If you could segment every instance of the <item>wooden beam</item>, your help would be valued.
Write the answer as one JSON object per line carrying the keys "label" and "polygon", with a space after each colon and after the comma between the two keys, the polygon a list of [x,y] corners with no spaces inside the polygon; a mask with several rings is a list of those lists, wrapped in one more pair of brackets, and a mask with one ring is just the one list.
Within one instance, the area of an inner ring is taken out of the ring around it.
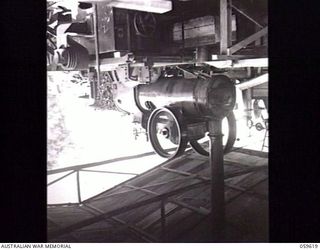
{"label": "wooden beam", "polygon": [[172,2],[169,0],[147,0],[149,1],[141,0],[133,0],[135,1],[129,0],[87,0],[84,2],[88,2],[95,3],[102,2],[107,4],[110,6],[120,8],[135,10],[148,12],[159,13],[164,13],[172,10]]}
{"label": "wooden beam", "polygon": [[165,242],[167,237],[165,236],[167,235],[166,232],[166,213],[165,208],[166,200],[162,200],[161,203],[160,211],[161,215],[161,237],[163,242]]}
{"label": "wooden beam", "polygon": [[[134,225],[127,223],[124,221],[114,216],[108,219],[104,219],[105,221],[109,221],[111,220],[121,224],[125,226],[131,230],[145,237],[142,237],[142,239],[148,238],[146,239],[150,242],[159,242],[159,240],[152,235],[139,228]],[[92,210],[84,210],[86,211],[93,212],[93,215],[99,215],[103,214],[103,210],[100,209],[89,204],[84,204],[84,206]]]}
{"label": "wooden beam", "polygon": [[186,186],[173,190],[167,193],[156,196],[153,196],[144,200],[129,204],[125,206],[109,211],[103,213],[103,214],[82,220],[71,225],[65,227],[59,230],[56,230],[48,233],[48,238],[53,239],[67,233],[70,233],[76,230],[91,224],[95,223],[104,219],[105,218],[109,218],[126,212],[154,202],[160,201],[168,197],[170,197],[180,193],[183,192],[201,187],[210,183],[210,181],[206,181],[208,182],[201,182]]}
{"label": "wooden beam", "polygon": [[232,45],[232,10],[231,6],[232,4],[232,0],[228,0],[227,17],[227,24],[228,30],[227,28],[228,38],[228,47]]}
{"label": "wooden beam", "polygon": [[148,152],[146,153],[129,156],[126,156],[108,160],[97,162],[92,163],[84,164],[58,169],[51,170],[47,171],[47,175],[50,175],[64,172],[73,170],[78,171],[76,170],[81,170],[85,168],[88,168],[102,165],[106,165],[112,163],[121,161],[130,160],[136,159],[153,155],[156,154],[153,152]]}
{"label": "wooden beam", "polygon": [[[47,221],[51,223],[56,227],[58,228],[62,228],[62,226],[57,223],[47,215]],[[70,233],[70,235],[75,241],[76,242],[80,242],[79,238],[77,237],[72,233]]]}
{"label": "wooden beam", "polygon": [[228,30],[229,32],[228,25],[228,0],[220,0],[220,54],[227,54],[228,45]]}
{"label": "wooden beam", "polygon": [[261,75],[255,78],[249,80],[245,82],[241,83],[235,86],[241,90],[244,90],[257,86],[268,82],[268,73]]}
{"label": "wooden beam", "polygon": [[[174,204],[190,210],[196,212],[201,215],[206,215],[210,213],[210,212],[208,209],[204,208],[198,208],[190,205],[184,202],[177,200],[173,198],[166,198],[165,200]],[[160,194],[156,192],[146,189],[130,185],[125,185],[125,186],[142,192],[156,196],[159,196]],[[164,200],[160,201],[163,202]],[[209,181],[208,179],[207,181]]]}
{"label": "wooden beam", "polygon": [[248,154],[252,156],[256,156],[264,158],[268,158],[268,152],[264,152],[248,149],[240,147],[234,147],[232,151],[232,152],[236,152],[246,154]]}
{"label": "wooden beam", "polygon": [[72,174],[76,172],[75,170],[72,171],[58,178],[47,184],[47,187],[59,181]]}
{"label": "wooden beam", "polygon": [[[168,217],[181,210],[182,209],[184,208],[182,207],[181,207],[177,205],[176,206],[176,207],[170,209],[166,209],[166,211],[164,212],[166,212],[165,216]],[[154,220],[147,224],[148,225],[143,226],[142,230],[146,230],[151,227],[152,227],[157,224],[161,221],[161,218],[156,218],[158,219]]]}
{"label": "wooden beam", "polygon": [[[262,45],[261,41],[262,43],[262,38],[258,39],[255,41],[255,46],[258,47]],[[261,29],[259,27],[255,26],[255,32],[257,32]]]}
{"label": "wooden beam", "polygon": [[263,26],[254,19],[251,17],[246,13],[237,7],[232,4],[230,4],[231,7],[239,13],[241,14],[249,20],[256,24],[258,27],[263,28]]}
{"label": "wooden beam", "polygon": [[97,94],[96,92],[97,88],[97,86],[101,86],[101,78],[100,80],[101,75],[100,60],[99,56],[100,52],[99,35],[98,15],[98,8],[97,4],[93,4],[93,19],[94,35],[95,39],[94,40],[95,54],[96,64],[96,68],[97,82],[95,81],[93,81],[93,85],[92,92],[93,97],[96,98]]}
{"label": "wooden beam", "polygon": [[199,176],[201,175],[194,174],[187,172],[179,170],[172,169],[164,167],[162,167],[159,169],[174,173],[181,175],[188,176],[192,178],[198,179],[201,180],[206,181],[210,180],[210,178],[203,176]]}
{"label": "wooden beam", "polygon": [[[84,202],[88,202],[102,200],[110,197],[124,194],[133,192],[136,190],[130,189],[132,190],[128,190],[119,192],[112,193],[108,195],[101,197],[95,198],[97,197],[92,197],[84,201]],[[167,181],[157,183],[140,187],[141,188],[150,188],[159,186],[166,185],[173,182],[182,181],[180,182],[188,180],[191,177],[183,177],[185,178],[180,178],[174,179]],[[101,193],[97,195],[101,195]]]}
{"label": "wooden beam", "polygon": [[230,59],[231,60],[223,60],[211,61],[205,62],[205,63],[215,67],[218,68],[234,68],[253,67],[268,67],[268,58],[252,58],[250,59],[240,59],[235,61]]}
{"label": "wooden beam", "polygon": [[237,198],[241,195],[245,193],[246,193],[251,190],[258,185],[263,182],[269,179],[268,178],[267,176],[266,178],[264,178],[248,188],[243,191],[239,191],[239,193],[234,196],[230,197],[227,201],[226,199],[226,204],[230,203],[231,202]]}
{"label": "wooden beam", "polygon": [[238,43],[229,48],[229,54],[233,54],[241,49],[245,47],[251,43],[264,36],[268,33],[268,26],[266,26],[266,27],[257,32],[241,41]]}
{"label": "wooden beam", "polygon": [[132,175],[136,176],[140,174],[129,172],[122,172],[110,171],[96,170],[92,170],[82,169],[84,170],[80,170],[78,171],[89,172],[103,173],[112,174],[117,174],[128,175]]}

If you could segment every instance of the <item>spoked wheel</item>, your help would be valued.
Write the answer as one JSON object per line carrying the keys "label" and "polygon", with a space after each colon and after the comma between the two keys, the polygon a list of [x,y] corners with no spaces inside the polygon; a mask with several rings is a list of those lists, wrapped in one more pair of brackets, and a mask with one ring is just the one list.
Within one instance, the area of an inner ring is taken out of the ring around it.
{"label": "spoked wheel", "polygon": [[150,37],[155,33],[156,27],[156,21],[155,17],[152,13],[148,12],[137,12],[134,16],[133,22],[134,26],[135,29],[138,35],[145,37]]}
{"label": "spoked wheel", "polygon": [[[227,117],[223,119],[223,128],[226,121],[228,129],[227,135],[223,135],[225,136],[223,137],[228,136],[224,143],[224,154],[229,153],[232,148],[236,139],[236,122],[235,117],[233,112],[231,112]],[[209,156],[209,151],[208,151],[201,145],[204,144],[209,143],[209,138],[204,138],[200,140],[192,140],[191,139],[190,144],[195,151],[200,154],[205,156]]]}
{"label": "spoked wheel", "polygon": [[148,135],[151,143],[156,153],[165,158],[169,158],[170,159],[180,155],[184,152],[187,146],[187,142],[186,131],[177,110],[166,108],[160,108],[154,110],[151,114],[148,121]]}

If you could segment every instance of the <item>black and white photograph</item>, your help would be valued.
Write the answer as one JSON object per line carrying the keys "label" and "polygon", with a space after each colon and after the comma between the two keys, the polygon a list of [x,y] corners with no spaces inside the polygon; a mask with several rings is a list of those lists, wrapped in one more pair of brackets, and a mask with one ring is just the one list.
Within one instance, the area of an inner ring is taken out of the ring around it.
{"label": "black and white photograph", "polygon": [[46,51],[47,87],[47,172],[46,194],[47,242],[53,243],[270,243],[269,224],[269,163],[268,18],[268,0],[47,0]]}

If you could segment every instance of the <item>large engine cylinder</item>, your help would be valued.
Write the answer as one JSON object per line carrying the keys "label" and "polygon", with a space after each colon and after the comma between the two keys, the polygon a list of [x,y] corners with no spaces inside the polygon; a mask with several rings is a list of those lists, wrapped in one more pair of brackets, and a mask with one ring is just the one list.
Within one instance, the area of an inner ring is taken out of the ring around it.
{"label": "large engine cylinder", "polygon": [[213,78],[207,79],[195,79],[173,78],[163,78],[154,83],[149,85],[143,84],[136,86],[135,93],[136,104],[141,110],[146,111],[156,108],[167,106],[174,106],[180,108],[183,112],[185,116],[198,117],[223,118],[234,108],[235,102],[235,89],[234,85],[229,78],[223,75],[220,75]]}

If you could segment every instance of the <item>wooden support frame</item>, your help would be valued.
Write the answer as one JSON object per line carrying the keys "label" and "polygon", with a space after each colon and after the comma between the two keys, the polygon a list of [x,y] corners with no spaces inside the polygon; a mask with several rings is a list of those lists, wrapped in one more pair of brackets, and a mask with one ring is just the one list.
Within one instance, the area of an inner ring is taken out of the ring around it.
{"label": "wooden support frame", "polygon": [[[176,200],[177,199],[169,198],[164,199],[174,204],[190,210],[197,213],[201,215],[206,215],[210,213],[209,210],[208,210],[204,208],[197,208],[190,205],[184,202]],[[128,187],[136,190],[141,191],[145,193],[157,196],[160,195],[160,194],[146,189],[129,185],[125,185]],[[164,200],[160,201],[163,202],[163,201]]]}
{"label": "wooden support frame", "polygon": [[[122,8],[141,11],[152,12],[161,14],[172,10],[172,2],[168,0],[151,0],[147,1],[143,0],[134,0],[136,1],[128,0],[109,0],[109,5],[113,7]],[[103,0],[96,0],[94,1],[101,2],[105,0]],[[88,1],[92,3],[93,0]]]}
{"label": "wooden support frame", "polygon": [[[244,170],[234,173],[228,174],[227,172],[224,176],[224,180],[227,180],[234,177],[246,174],[257,171],[258,171],[263,167],[250,167],[242,164],[238,164],[238,162],[236,165],[240,168],[244,169]],[[198,175],[193,174],[183,171],[170,169],[168,168],[163,168],[163,170],[169,171],[176,174],[180,175],[189,176],[185,178],[195,178],[203,181],[204,182],[211,181],[211,178],[205,177]],[[226,160],[224,160],[225,164],[230,165],[235,165],[235,164],[231,162]]]}
{"label": "wooden support frame", "polygon": [[165,242],[167,238],[166,229],[166,213],[165,206],[167,201],[166,199],[161,201],[160,213],[161,217],[161,237],[163,242]]}
{"label": "wooden support frame", "polygon": [[227,33],[228,31],[227,41],[228,47],[232,45],[232,7],[231,9],[232,4],[232,0],[228,0],[227,13]]}
{"label": "wooden support frame", "polygon": [[[189,179],[196,179],[204,181],[210,181],[210,178],[198,175],[183,171],[167,168],[160,166],[161,167],[155,171],[162,170],[167,171],[181,175],[185,177],[179,178],[175,178],[165,181],[152,184],[139,187],[140,188],[144,189],[156,187],[166,185],[175,182],[181,182],[186,181]],[[130,190],[123,191],[112,193],[106,196],[100,197],[101,193],[82,201],[82,203],[86,203],[93,201],[97,201],[105,199],[111,197],[119,195],[127,194],[136,191],[132,189]],[[247,166],[242,166],[241,164],[237,164],[237,166],[241,167],[246,168],[246,170],[242,172],[230,175],[228,175],[224,178],[227,179],[232,178],[238,175],[245,174],[249,172],[257,170],[254,168],[247,168]],[[47,186],[51,185],[59,181],[72,174],[76,173],[80,171],[86,171],[82,169],[77,171],[75,170],[72,171],[47,184]],[[54,205],[55,204],[48,205],[48,207],[52,207],[64,205],[78,205],[78,203],[62,203],[64,204],[60,204]],[[234,165],[234,163],[230,162],[226,159],[224,163]],[[238,148],[234,151],[241,150]],[[96,172],[94,169],[93,172]],[[97,171],[97,172],[101,172],[101,171]],[[102,172],[105,173],[103,170]],[[265,157],[267,156],[262,156]],[[154,171],[156,170],[151,170]]]}
{"label": "wooden support frame", "polygon": [[198,179],[203,181],[207,181],[211,180],[210,178],[202,176],[196,174],[192,174],[184,171],[176,170],[164,167],[159,168],[161,169],[169,172],[175,173],[180,175],[189,176],[191,178]]}
{"label": "wooden support frame", "polygon": [[245,47],[251,43],[264,36],[267,35],[268,31],[268,26],[267,26],[262,29],[248,37],[234,45],[228,49],[228,52],[230,55],[233,54],[241,49]]}
{"label": "wooden support frame", "polygon": [[[269,178],[266,178],[262,180],[247,188],[248,189],[237,190],[240,192],[234,196],[231,197],[225,201],[225,203],[226,205],[237,199],[239,196],[245,193],[250,193],[251,190],[261,183],[267,180]],[[198,221],[200,222],[198,223],[191,228],[189,228],[183,232],[186,232],[191,231],[203,221],[208,219],[210,215],[208,215],[201,218],[203,219]],[[224,186],[228,187],[227,185]]]}
{"label": "wooden support frame", "polygon": [[237,7],[231,3],[230,4],[231,8],[235,10],[242,15],[255,24],[260,28],[263,28],[263,26],[253,18],[249,15],[243,11],[241,10]]}
{"label": "wooden support frame", "polygon": [[209,61],[205,63],[208,64],[217,68],[236,68],[255,67],[268,67],[268,58],[253,58],[249,59],[239,59],[236,61],[229,59],[217,61]]}
{"label": "wooden support frame", "polygon": [[[177,207],[173,208],[168,211],[168,208],[165,212],[165,216],[167,217],[173,214],[182,209],[183,208],[179,206],[175,206]],[[161,222],[161,218],[159,218],[151,222],[145,226],[144,225],[143,230],[147,230],[148,228],[152,227],[158,223]]]}
{"label": "wooden support frame", "polygon": [[[48,221],[54,225],[55,227],[60,228],[62,228],[60,227],[62,226],[57,223],[47,215],[47,221]],[[77,237],[72,233],[70,233],[70,235],[75,241],[76,242],[80,242],[79,238]]]}
{"label": "wooden support frame", "polygon": [[228,48],[231,44],[231,16],[230,18],[231,13],[229,4],[227,3],[231,1],[232,0],[220,0],[220,54],[225,54],[225,56],[228,52]]}
{"label": "wooden support frame", "polygon": [[[99,46],[99,40],[98,42],[99,36],[98,19],[97,15],[98,15],[97,7],[98,8],[96,3],[94,4],[93,5],[93,19],[94,31],[94,35],[95,39],[94,40],[95,50],[96,66],[97,82],[93,81],[96,86],[100,86],[101,82],[100,75],[100,60],[99,55],[100,51]],[[96,99],[96,87],[95,87],[93,89],[92,87],[94,99],[95,97]]]}
{"label": "wooden support frame", "polygon": [[[182,181],[186,181],[189,177],[185,177],[187,178],[178,178],[163,182],[156,183],[151,185],[143,186],[140,188],[148,188],[155,187],[168,184],[174,182]],[[131,193],[129,192],[133,192],[136,190],[125,190],[127,191],[118,192],[110,194],[106,196],[97,198],[93,197],[85,201],[87,202],[92,201],[96,201],[105,199],[110,197],[119,195],[124,194]],[[97,194],[100,195],[102,194]]]}
{"label": "wooden support frame", "polygon": [[50,236],[49,234],[50,239],[51,238],[55,238],[61,235],[72,232],[76,230],[81,228],[99,221],[105,218],[109,218],[128,211],[154,202],[160,201],[168,197],[170,197],[182,192],[194,189],[200,187],[204,185],[207,185],[211,182],[207,181],[209,182],[200,182],[190,185],[182,187],[164,194],[157,195],[141,201],[119,208],[118,209],[109,211],[97,216],[92,217],[76,223],[66,227],[60,230],[52,231]]}
{"label": "wooden support frame", "polygon": [[154,152],[148,152],[146,153],[145,153],[129,156],[120,157],[108,160],[97,162],[85,164],[77,165],[69,167],[57,169],[55,169],[47,171],[47,175],[50,175],[64,172],[73,170],[75,171],[80,170],[86,168],[94,167],[102,165],[106,165],[112,163],[121,161],[130,160],[136,159],[153,155],[156,153]]}
{"label": "wooden support frame", "polygon": [[[143,236],[145,241],[145,237],[146,238],[148,242],[158,242],[159,240],[150,234],[139,228],[133,225],[129,224],[114,216],[109,219],[104,219],[107,221],[111,220],[121,224],[125,226],[131,230]],[[84,204],[84,207],[86,207],[93,211],[92,214],[96,215],[100,215],[103,214],[103,211],[93,206],[88,204]]]}
{"label": "wooden support frame", "polygon": [[267,180],[269,178],[264,178],[253,185],[241,191],[239,190],[238,189],[239,193],[234,196],[230,197],[227,201],[226,199],[226,204],[230,203],[236,199],[241,195],[245,193],[247,193],[255,187],[261,183]]}
{"label": "wooden support frame", "polygon": [[258,86],[262,84],[267,83],[269,80],[268,73],[266,73],[264,74],[259,76],[255,78],[249,80],[245,82],[239,83],[241,84],[235,85],[235,86],[241,90],[246,90],[253,87]]}
{"label": "wooden support frame", "polygon": [[253,156],[257,156],[263,158],[268,158],[268,153],[266,152],[256,151],[240,147],[234,147],[232,151],[230,152],[235,152],[247,154],[251,154]]}
{"label": "wooden support frame", "polygon": [[92,172],[101,173],[114,174],[127,175],[131,175],[136,176],[140,174],[128,172],[121,172],[111,171],[95,170],[83,169],[78,171],[87,172]]}
{"label": "wooden support frame", "polygon": [[[208,185],[212,181],[204,181],[200,182],[190,185],[182,187],[164,194],[154,194],[154,196],[133,204],[129,204],[123,207],[113,210],[107,212],[103,211],[98,215],[88,219],[76,223],[69,226],[52,231],[50,238],[55,238],[60,236],[64,234],[71,233],[76,230],[99,221],[102,220],[114,218],[114,216],[121,214],[140,207],[146,205],[156,202],[165,200],[174,195],[196,188]],[[236,176],[255,171],[251,167],[250,169],[243,171],[225,176],[225,180]],[[171,211],[165,211],[165,216],[171,215]],[[92,206],[85,202],[81,202],[83,206]],[[200,213],[205,216],[207,215],[207,212],[201,211]],[[185,206],[183,205],[179,204],[180,208]],[[184,178],[191,178],[189,176]],[[159,218],[158,222],[162,220]],[[130,226],[132,225],[126,224]],[[170,202],[172,201],[167,200]],[[79,205],[74,205],[77,206]],[[195,209],[190,209],[193,210]],[[234,199],[236,199],[232,197]]]}
{"label": "wooden support frame", "polygon": [[127,227],[132,231],[139,235],[142,235],[142,237],[139,237],[146,241],[151,243],[154,242],[159,242],[159,239],[156,238],[150,234],[133,225],[127,223],[123,221],[116,217],[112,217],[112,220],[117,222],[121,224],[126,226]]}
{"label": "wooden support frame", "polygon": [[[259,194],[253,191],[243,188],[242,187],[230,184],[225,184],[225,187],[236,191],[241,192],[241,194],[246,193],[251,195],[255,197],[256,198],[264,200],[267,200],[267,197],[261,194]],[[266,179],[261,180],[263,181],[259,181],[257,185],[266,180]]]}
{"label": "wooden support frame", "polygon": [[76,170],[72,170],[74,171],[71,171],[68,173],[58,178],[47,184],[47,187],[63,179],[72,174],[76,172]]}

